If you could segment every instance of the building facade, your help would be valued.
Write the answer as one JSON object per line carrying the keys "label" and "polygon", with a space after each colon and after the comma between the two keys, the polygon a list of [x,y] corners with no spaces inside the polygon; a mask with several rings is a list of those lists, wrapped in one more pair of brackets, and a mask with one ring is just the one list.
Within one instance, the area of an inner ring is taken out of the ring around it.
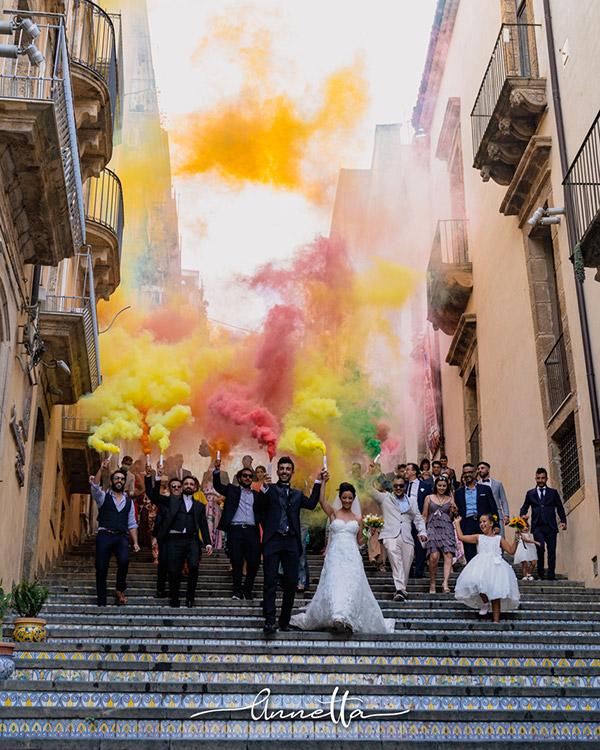
{"label": "building facade", "polygon": [[589,583],[597,581],[600,531],[598,484],[600,436],[594,363],[600,355],[600,302],[598,230],[600,156],[598,151],[600,98],[592,79],[600,64],[594,20],[600,20],[600,7],[592,0],[574,3],[567,0],[439,0],[413,123],[416,134],[415,146],[426,156],[426,177],[432,196],[421,214],[428,244],[428,315],[440,360],[443,419],[443,448],[458,467],[466,460],[488,460],[493,476],[504,481],[512,513],[517,513],[540,465],[549,468],[550,484],[561,491],[568,518],[568,531],[559,537],[558,570]]}
{"label": "building facade", "polygon": [[98,466],[87,445],[87,431],[70,409],[82,395],[93,391],[101,381],[95,301],[108,298],[120,283],[120,260],[123,225],[123,204],[120,180],[108,166],[113,152],[113,140],[120,127],[122,87],[120,83],[120,17],[87,0],[35,0],[16,8],[3,4],[4,50],[0,59],[0,227],[0,510],[3,520],[0,530],[0,576],[6,586],[24,576],[32,577],[86,532],[89,515],[88,475]]}

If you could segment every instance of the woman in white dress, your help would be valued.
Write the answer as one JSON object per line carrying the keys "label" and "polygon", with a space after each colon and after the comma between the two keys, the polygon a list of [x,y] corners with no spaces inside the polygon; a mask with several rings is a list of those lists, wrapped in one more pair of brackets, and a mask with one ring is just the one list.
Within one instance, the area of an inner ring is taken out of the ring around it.
{"label": "woman in white dress", "polygon": [[356,494],[354,486],[345,482],[340,485],[339,492],[341,508],[336,510],[325,499],[325,481],[322,481],[319,503],[331,521],[331,535],[317,589],[313,598],[304,612],[292,616],[290,624],[303,630],[331,628],[339,632],[374,633],[391,633],[394,629],[394,619],[385,619],[368,583],[358,545],[362,538],[362,517],[352,512],[352,507]]}
{"label": "woman in white dress", "polygon": [[495,519],[493,515],[484,514],[479,517],[481,534],[464,535],[460,527],[460,516],[455,519],[454,523],[459,540],[464,543],[477,544],[478,548],[477,554],[465,567],[458,578],[455,589],[455,598],[468,606],[479,610],[480,615],[487,615],[491,608],[494,622],[499,622],[501,611],[517,610],[520,600],[519,586],[513,568],[501,557],[501,550],[514,555],[517,545],[516,540],[511,544],[499,535],[494,534]]}

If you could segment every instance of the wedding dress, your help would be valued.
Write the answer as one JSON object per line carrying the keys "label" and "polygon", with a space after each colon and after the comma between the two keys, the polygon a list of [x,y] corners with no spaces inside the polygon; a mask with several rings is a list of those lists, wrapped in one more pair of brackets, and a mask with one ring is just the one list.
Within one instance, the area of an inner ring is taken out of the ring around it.
{"label": "wedding dress", "polygon": [[331,536],[317,589],[314,596],[305,611],[291,617],[290,624],[303,630],[314,630],[326,628],[345,628],[357,633],[390,633],[394,631],[394,619],[385,619],[368,583],[357,542],[358,522],[353,520],[347,522],[341,519],[335,519],[331,524]]}

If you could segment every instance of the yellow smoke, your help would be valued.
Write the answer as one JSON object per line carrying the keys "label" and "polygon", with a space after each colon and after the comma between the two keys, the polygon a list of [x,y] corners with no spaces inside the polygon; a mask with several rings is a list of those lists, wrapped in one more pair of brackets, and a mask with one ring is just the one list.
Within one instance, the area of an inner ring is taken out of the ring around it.
{"label": "yellow smoke", "polygon": [[164,413],[153,410],[149,410],[146,420],[148,424],[151,428],[149,432],[149,437],[151,441],[158,442],[161,453],[164,453],[170,445],[170,435],[171,431],[191,420],[191,407],[179,404],[175,404],[168,412]]}
{"label": "yellow smoke", "polygon": [[171,131],[177,173],[187,176],[211,172],[233,184],[247,182],[268,184],[278,189],[301,192],[310,199],[319,202],[331,185],[357,126],[365,116],[369,105],[368,87],[360,59],[330,75],[316,92],[299,99],[283,89],[276,76],[291,63],[277,60],[273,51],[273,31],[258,24],[245,13],[232,23],[230,13],[217,17],[213,22],[210,35],[201,44],[195,59],[201,60],[206,50],[223,47],[231,52],[244,71],[240,89],[233,98],[221,100],[212,110],[188,113],[176,120]]}
{"label": "yellow smoke", "polygon": [[296,427],[287,429],[280,439],[277,447],[279,452],[290,452],[299,457],[304,458],[311,458],[315,451],[320,451],[324,456],[326,453],[326,447],[324,442],[316,433],[309,429],[304,427]]}

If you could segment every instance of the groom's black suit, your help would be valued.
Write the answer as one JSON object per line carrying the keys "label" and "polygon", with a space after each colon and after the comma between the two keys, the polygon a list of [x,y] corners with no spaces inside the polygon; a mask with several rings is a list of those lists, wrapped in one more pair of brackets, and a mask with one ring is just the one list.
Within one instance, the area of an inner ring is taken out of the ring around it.
{"label": "groom's black suit", "polygon": [[300,508],[313,510],[318,503],[320,491],[320,482],[315,483],[310,498],[286,484],[280,482],[269,486],[268,492],[260,493],[260,497],[254,505],[259,504],[260,522],[263,529],[263,553],[264,593],[263,610],[266,624],[275,625],[276,609],[275,605],[279,566],[283,567],[283,597],[279,625],[283,628],[287,628],[291,617],[298,577],[298,563],[302,546],[300,518]]}

